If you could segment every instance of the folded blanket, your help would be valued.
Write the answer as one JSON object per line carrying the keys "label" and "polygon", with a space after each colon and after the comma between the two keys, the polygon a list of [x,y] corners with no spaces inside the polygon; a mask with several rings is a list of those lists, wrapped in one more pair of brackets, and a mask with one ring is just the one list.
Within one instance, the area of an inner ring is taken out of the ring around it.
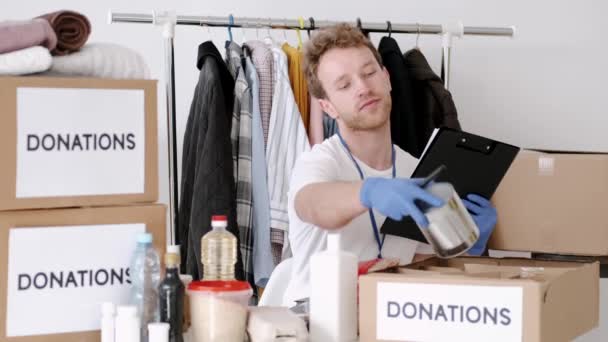
{"label": "folded blanket", "polygon": [[52,67],[45,75],[77,76],[107,78],[122,79],[145,79],[149,78],[149,69],[143,58],[138,53],[131,49],[120,45],[108,43],[92,43],[84,46],[80,51],[64,56],[53,57]]}
{"label": "folded blanket", "polygon": [[38,17],[47,20],[57,35],[58,41],[56,48],[50,52],[54,55],[65,55],[77,51],[86,43],[91,31],[91,27],[88,19],[82,14],[72,11],[63,10],[46,14]]}
{"label": "folded blanket", "polygon": [[25,21],[8,21],[0,22],[0,54],[23,49],[34,46],[41,45],[51,50],[54,49],[57,43],[57,37],[49,22],[43,19],[34,19]]}
{"label": "folded blanket", "polygon": [[41,72],[49,69],[52,63],[52,56],[47,48],[40,46],[34,46],[27,48],[2,54],[0,54],[0,75],[22,75]]}

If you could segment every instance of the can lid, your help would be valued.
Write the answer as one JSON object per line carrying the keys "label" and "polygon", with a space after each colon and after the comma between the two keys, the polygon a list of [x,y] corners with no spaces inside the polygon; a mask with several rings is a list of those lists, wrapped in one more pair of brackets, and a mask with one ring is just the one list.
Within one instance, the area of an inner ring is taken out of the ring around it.
{"label": "can lid", "polygon": [[188,286],[188,290],[194,291],[209,292],[232,292],[250,290],[251,288],[248,282],[244,281],[221,281],[209,280],[207,281],[195,281],[191,282]]}

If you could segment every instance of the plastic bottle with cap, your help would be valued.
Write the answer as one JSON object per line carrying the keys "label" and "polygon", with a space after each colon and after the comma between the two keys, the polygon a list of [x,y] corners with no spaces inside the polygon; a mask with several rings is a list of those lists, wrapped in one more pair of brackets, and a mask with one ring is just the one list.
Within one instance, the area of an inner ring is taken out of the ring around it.
{"label": "plastic bottle with cap", "polygon": [[170,326],[168,323],[159,322],[153,323],[148,324],[148,334],[149,338],[148,342],[169,342],[169,334]]}
{"label": "plastic bottle with cap", "polygon": [[101,324],[101,342],[115,342],[115,309],[116,309],[114,304],[110,302],[104,302],[101,309],[102,313]]}
{"label": "plastic bottle with cap", "polygon": [[327,237],[327,250],[315,254],[311,257],[310,268],[310,282],[311,286],[310,303],[310,340],[328,342],[348,342],[357,340],[357,291],[358,259],[354,254],[341,250],[340,243],[340,238],[338,234],[330,233]]}
{"label": "plastic bottle with cap", "polygon": [[169,324],[170,328],[170,342],[183,342],[182,328],[184,323],[184,307],[185,287],[180,278],[178,270],[179,262],[179,258],[177,254],[171,253],[165,253],[165,276],[159,286],[160,321]]}
{"label": "plastic bottle with cap", "polygon": [[137,314],[137,307],[128,305],[130,306],[118,306],[117,310],[117,314],[115,324],[115,342],[140,342],[140,323],[139,318]]}
{"label": "plastic bottle with cap", "polygon": [[226,229],[228,224],[227,217],[222,215],[214,215],[211,222],[212,230],[205,234],[201,240],[201,261],[203,265],[203,280],[235,280],[235,265],[237,261],[237,240],[235,236]]}
{"label": "plastic bottle with cap", "polygon": [[147,233],[140,233],[137,237],[137,246],[132,258],[130,269],[131,291],[130,304],[135,306],[140,319],[140,331],[142,342],[147,342],[147,324],[151,322],[157,322],[159,317],[158,305],[159,301],[158,296],[158,288],[160,280],[160,259],[158,254],[152,244],[153,238],[151,234]]}

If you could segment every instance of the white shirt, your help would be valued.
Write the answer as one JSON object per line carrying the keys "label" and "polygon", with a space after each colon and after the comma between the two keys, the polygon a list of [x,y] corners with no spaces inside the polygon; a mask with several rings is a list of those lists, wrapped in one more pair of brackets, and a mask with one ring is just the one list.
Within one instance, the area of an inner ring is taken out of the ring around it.
{"label": "white shirt", "polygon": [[287,230],[289,225],[288,216],[287,192],[293,168],[297,158],[304,152],[311,150],[307,134],[291,88],[288,71],[288,58],[281,48],[271,42],[270,47],[273,53],[274,61],[274,69],[276,82],[273,96],[266,155],[268,171],[268,184],[270,199],[270,227],[279,229]]}
{"label": "white shirt", "polygon": [[[301,220],[295,211],[294,202],[295,196],[300,189],[309,184],[323,182],[346,181],[356,181],[361,179],[356,167],[338,136],[334,135],[320,144],[314,145],[311,151],[304,153],[297,161],[292,174],[288,196],[288,213],[290,222],[289,239],[293,255],[293,267],[290,281],[284,296],[283,306],[293,306],[295,300],[309,297],[310,288],[309,279],[309,260],[312,255],[325,249],[328,231]],[[343,249],[358,256],[359,261],[365,261],[377,258],[378,248],[368,211],[366,211],[342,228],[333,232],[340,235],[340,242]],[[387,234],[382,251],[382,257],[399,258],[402,264],[407,264],[411,262],[419,246],[421,250],[428,251],[428,245],[412,240]],[[418,160],[394,144],[395,151],[396,177],[409,178],[417,166]],[[355,158],[366,178],[373,177],[392,178],[392,167],[381,171],[373,169],[361,161]],[[378,229],[384,224],[386,217],[374,209],[374,214]]]}

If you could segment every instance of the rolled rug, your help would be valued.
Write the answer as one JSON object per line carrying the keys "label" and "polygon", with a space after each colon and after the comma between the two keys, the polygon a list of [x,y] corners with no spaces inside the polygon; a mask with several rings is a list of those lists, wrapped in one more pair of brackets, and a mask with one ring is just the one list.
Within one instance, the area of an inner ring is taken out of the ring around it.
{"label": "rolled rug", "polygon": [[0,53],[6,53],[40,45],[50,50],[55,49],[57,42],[57,36],[47,20],[39,19],[20,21],[6,21],[0,22]]}
{"label": "rolled rug", "polygon": [[52,55],[61,56],[77,51],[85,44],[91,32],[91,28],[89,20],[83,15],[77,12],[66,10],[62,10],[42,15],[39,17],[47,20],[55,32],[58,39],[57,46],[51,51]]}

